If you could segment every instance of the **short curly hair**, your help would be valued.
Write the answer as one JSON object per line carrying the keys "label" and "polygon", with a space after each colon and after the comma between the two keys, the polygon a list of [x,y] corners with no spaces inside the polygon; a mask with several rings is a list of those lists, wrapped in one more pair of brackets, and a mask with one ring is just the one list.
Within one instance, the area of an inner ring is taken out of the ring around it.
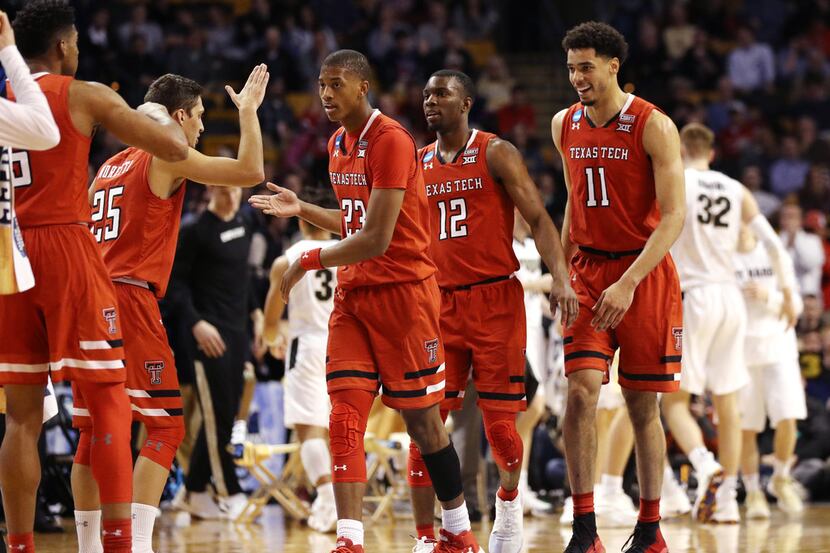
{"label": "short curly hair", "polygon": [[57,36],[73,27],[75,23],[75,9],[65,0],[30,0],[17,12],[13,25],[17,47],[23,57],[27,59],[36,58],[47,53],[52,46]]}
{"label": "short curly hair", "polygon": [[562,46],[565,51],[577,49],[586,49],[593,48],[597,55],[609,58],[618,58],[621,64],[626,60],[628,52],[628,45],[622,34],[611,26],[605,23],[594,21],[588,21],[571,28],[566,34],[562,41]]}

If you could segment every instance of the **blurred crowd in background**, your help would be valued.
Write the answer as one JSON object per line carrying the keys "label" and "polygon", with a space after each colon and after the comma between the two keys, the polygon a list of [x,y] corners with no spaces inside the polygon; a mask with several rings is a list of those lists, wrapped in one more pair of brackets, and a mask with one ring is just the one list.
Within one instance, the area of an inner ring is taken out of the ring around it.
{"label": "blurred crowd in background", "polygon": [[[502,0],[346,0],[112,1],[76,0],[81,56],[78,78],[111,83],[133,107],[141,103],[148,84],[166,72],[179,73],[207,86],[205,129],[199,148],[235,156],[236,112],[222,89],[227,82],[239,86],[255,63],[266,62],[272,80],[259,114],[266,145],[266,178],[299,192],[306,187],[328,186],[326,141],[335,128],[327,119],[316,96],[318,64],[327,54],[341,47],[364,51],[375,67],[371,103],[409,128],[421,146],[431,141],[422,112],[422,88],[431,72],[443,68],[461,69],[471,75],[479,90],[471,120],[476,127],[496,132],[519,147],[551,214],[560,222],[566,198],[560,162],[550,141],[549,116],[576,100],[568,82],[560,41],[566,29],[577,22],[595,18],[609,22],[625,34],[631,49],[620,80],[631,91],[660,106],[680,126],[691,121],[705,122],[717,134],[717,156],[713,165],[751,188],[765,214],[774,223],[793,257],[806,308],[798,325],[803,373],[811,416],[800,424],[799,459],[830,459],[830,244],[827,231],[830,195],[830,4],[827,0],[700,0],[692,1],[626,0],[577,3],[546,0],[517,4]],[[260,304],[267,289],[267,269],[296,236],[296,221],[261,217],[242,204],[255,230],[250,262]],[[123,146],[102,131],[95,139],[90,172]],[[552,78],[543,85],[555,102],[538,103],[538,80],[524,82],[516,72],[519,63]],[[208,191],[191,183],[184,217],[190,219],[206,207]],[[266,356],[259,371],[262,378],[281,376],[281,362]]]}

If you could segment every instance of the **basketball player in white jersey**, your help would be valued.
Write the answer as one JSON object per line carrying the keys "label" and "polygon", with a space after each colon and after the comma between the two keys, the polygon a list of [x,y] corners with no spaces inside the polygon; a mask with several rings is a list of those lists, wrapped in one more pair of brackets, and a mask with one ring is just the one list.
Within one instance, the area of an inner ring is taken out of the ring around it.
{"label": "basketball player in white jersey", "polygon": [[[293,287],[288,298],[288,316],[287,333],[281,333],[281,320],[284,309],[280,288],[284,273],[305,251],[316,248],[324,248],[336,243],[329,232],[300,219],[299,223],[302,239],[290,247],[273,263],[270,275],[270,288],[266,299],[264,337],[269,346],[277,346],[286,339],[284,413],[286,428],[293,428],[301,445],[300,453],[303,467],[308,478],[317,490],[317,496],[312,505],[308,523],[309,527],[320,532],[330,532],[334,530],[337,520],[331,474],[331,459],[328,447],[328,431],[330,404],[326,384],[326,349],[328,337],[328,323],[333,307],[334,294],[337,283],[335,267],[310,272]],[[319,198],[308,199],[317,205],[329,202],[325,207],[334,208],[334,202],[320,191]]]}
{"label": "basketball player in white jersey", "polygon": [[[683,232],[670,250],[677,266],[683,295],[683,317],[685,330],[680,391],[663,396],[663,411],[670,430],[698,474],[698,492],[692,515],[702,522],[738,522],[740,518],[735,490],[740,459],[741,435],[738,395],[749,379],[744,358],[744,340],[747,322],[744,301],[736,280],[734,262],[741,222],[750,225],[776,262],[783,258],[783,245],[759,210],[751,193],[737,181],[709,168],[714,152],[714,133],[703,125],[692,123],[683,128],[680,134],[685,168],[687,213]],[[702,395],[707,390],[711,391],[718,421],[719,464],[705,447],[701,431],[689,411],[690,394]],[[786,295],[784,309],[788,317],[794,318],[792,296]]]}
{"label": "basketball player in white jersey", "polygon": [[549,514],[552,510],[552,505],[539,499],[528,485],[528,464],[530,456],[533,431],[544,412],[545,404],[545,384],[548,378],[547,357],[547,341],[543,326],[543,315],[550,317],[549,309],[545,309],[545,300],[550,291],[552,280],[551,275],[542,273],[542,262],[528,225],[517,209],[515,210],[513,240],[513,249],[519,263],[519,269],[516,274],[524,289],[524,300],[527,330],[526,353],[527,370],[526,374],[527,410],[517,416],[516,426],[523,443],[523,457],[519,483],[520,494],[524,513],[539,516]]}
{"label": "basketball player in white jersey", "polygon": [[800,372],[797,340],[794,328],[781,319],[781,310],[786,292],[793,298],[797,314],[804,308],[798,292],[791,259],[787,256],[780,261],[784,269],[783,280],[790,285],[789,292],[783,286],[768,253],[748,227],[743,224],[740,235],[739,252],[736,258],[737,277],[744,294],[748,317],[745,354],[750,376],[749,384],[741,391],[739,400],[742,418],[743,440],[741,467],[742,477],[747,492],[746,505],[748,518],[770,518],[770,512],[765,495],[759,484],[759,457],[757,445],[757,434],[764,430],[768,416],[775,431],[773,454],[774,473],[767,490],[778,500],[779,509],[791,515],[803,512],[803,503],[794,486],[790,473],[797,437],[796,420],[805,419],[807,414],[805,395]]}

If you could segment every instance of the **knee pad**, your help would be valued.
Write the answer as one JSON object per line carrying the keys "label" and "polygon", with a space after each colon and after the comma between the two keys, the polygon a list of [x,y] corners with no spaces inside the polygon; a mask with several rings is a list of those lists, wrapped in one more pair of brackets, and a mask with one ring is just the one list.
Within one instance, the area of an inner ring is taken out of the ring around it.
{"label": "knee pad", "polygon": [[484,410],[483,416],[486,435],[495,461],[499,468],[507,472],[514,472],[520,470],[523,456],[523,444],[517,431],[515,422],[516,414],[509,412],[499,412]]}
{"label": "knee pad", "polygon": [[330,440],[332,463],[332,477],[334,482],[366,482],[366,472],[364,438],[368,415],[373,397],[369,392],[351,390],[347,392],[341,391],[331,394],[332,408],[330,415]]}
{"label": "knee pad", "polygon": [[418,447],[414,442],[410,442],[408,459],[407,464],[407,480],[408,484],[411,488],[428,487],[432,487],[432,482],[430,478],[428,470],[420,451]]}
{"label": "knee pad", "polygon": [[303,442],[300,448],[300,455],[303,467],[310,482],[316,487],[321,478],[331,475],[331,458],[328,448],[324,439],[320,438],[313,438]]}
{"label": "knee pad", "polygon": [[167,469],[171,467],[179,446],[185,437],[185,430],[183,422],[181,421],[178,425],[167,427],[147,427],[147,438],[139,454],[144,457]]}
{"label": "knee pad", "polygon": [[91,454],[90,450],[91,442],[91,428],[84,427],[79,430],[79,437],[75,455],[73,461],[76,464],[89,466],[91,462]]}
{"label": "knee pad", "polygon": [[133,462],[130,444],[131,408],[123,383],[97,383],[83,382],[77,384],[82,390],[92,421],[92,426],[89,439],[89,465],[99,487],[101,504],[122,503],[130,503],[132,499],[132,482]]}

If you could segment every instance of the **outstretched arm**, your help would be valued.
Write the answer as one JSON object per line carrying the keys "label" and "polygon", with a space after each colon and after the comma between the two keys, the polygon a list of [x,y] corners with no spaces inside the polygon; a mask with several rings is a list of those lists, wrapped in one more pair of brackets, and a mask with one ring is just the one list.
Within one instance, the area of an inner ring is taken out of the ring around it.
{"label": "outstretched arm", "polygon": [[555,313],[557,304],[562,310],[562,320],[566,326],[577,317],[579,307],[577,298],[570,285],[568,267],[556,227],[544,207],[538,189],[530,176],[519,152],[511,143],[500,139],[494,139],[489,142],[486,153],[490,173],[499,180],[530,227],[538,251],[543,261],[550,271],[552,278],[550,292],[551,312]]}
{"label": "outstretched arm", "polygon": [[[170,188],[176,188],[182,178],[208,185],[249,187],[261,183],[264,178],[263,149],[262,136],[257,114],[257,110],[263,100],[269,78],[266,65],[262,64],[254,68],[242,90],[238,94],[229,86],[224,87],[239,111],[240,139],[237,158],[207,156],[191,148],[187,159],[173,163],[162,160],[153,160],[153,173],[168,175],[167,179],[160,179]],[[153,190],[159,193],[169,194],[172,190]]]}
{"label": "outstretched arm", "polygon": [[267,188],[275,193],[271,195],[253,195],[248,199],[251,206],[262,211],[264,214],[279,217],[290,217],[297,216],[307,221],[317,227],[328,231],[339,236],[341,232],[340,210],[323,208],[307,202],[300,200],[292,190],[281,187],[268,181]]}

